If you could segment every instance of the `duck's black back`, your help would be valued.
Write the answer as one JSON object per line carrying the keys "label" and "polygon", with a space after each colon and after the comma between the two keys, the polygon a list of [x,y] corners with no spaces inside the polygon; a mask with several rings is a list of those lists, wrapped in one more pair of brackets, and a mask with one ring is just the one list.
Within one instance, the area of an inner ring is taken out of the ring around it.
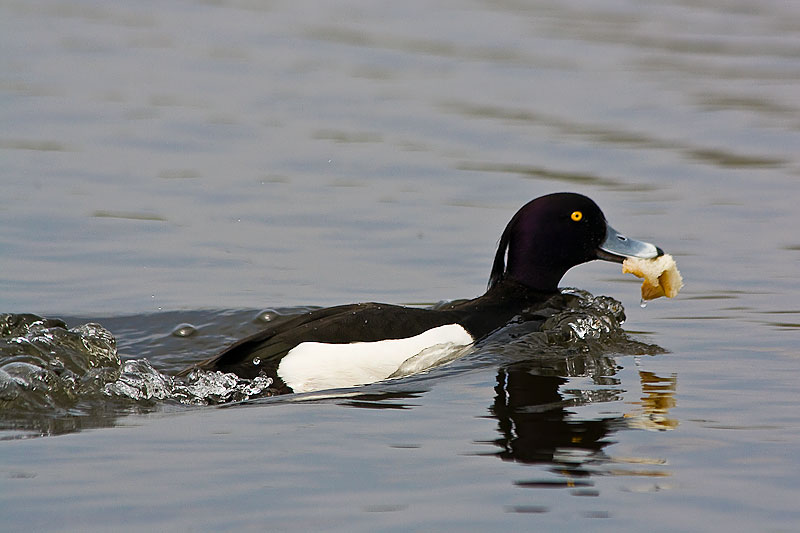
{"label": "duck's black back", "polygon": [[195,368],[232,372],[242,377],[251,379],[263,373],[280,383],[275,371],[280,361],[291,349],[304,342],[314,342],[338,344],[356,342],[372,342],[413,337],[435,327],[451,324],[461,324],[477,341],[503,325],[526,308],[545,302],[552,294],[531,291],[512,281],[503,281],[479,298],[455,303],[435,310],[376,303],[361,303],[314,310],[297,316],[280,319],[264,330],[233,344],[214,357],[198,364]]}

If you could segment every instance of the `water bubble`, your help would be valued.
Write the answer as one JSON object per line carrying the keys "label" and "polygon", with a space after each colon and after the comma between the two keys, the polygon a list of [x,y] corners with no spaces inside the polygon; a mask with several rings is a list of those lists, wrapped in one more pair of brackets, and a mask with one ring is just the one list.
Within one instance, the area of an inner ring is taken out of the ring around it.
{"label": "water bubble", "polygon": [[171,335],[177,337],[189,337],[195,335],[197,332],[197,328],[191,324],[187,323],[182,323],[177,326],[172,330]]}
{"label": "water bubble", "polygon": [[254,318],[253,321],[257,323],[267,323],[272,321],[276,319],[279,315],[277,312],[271,309],[261,310]]}

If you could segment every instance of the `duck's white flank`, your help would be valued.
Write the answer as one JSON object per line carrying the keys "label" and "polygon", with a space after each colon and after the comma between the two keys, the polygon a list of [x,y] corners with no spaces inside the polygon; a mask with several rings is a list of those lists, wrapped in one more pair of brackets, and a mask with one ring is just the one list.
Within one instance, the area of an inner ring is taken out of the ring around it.
{"label": "duck's white flank", "polygon": [[413,337],[372,342],[358,342],[346,344],[331,344],[315,342],[304,342],[289,351],[281,361],[277,369],[278,376],[296,392],[305,392],[333,388],[348,387],[366,384],[388,378],[407,360],[423,351],[434,347],[444,356],[448,353],[473,343],[475,339],[459,324],[450,324],[431,329]]}

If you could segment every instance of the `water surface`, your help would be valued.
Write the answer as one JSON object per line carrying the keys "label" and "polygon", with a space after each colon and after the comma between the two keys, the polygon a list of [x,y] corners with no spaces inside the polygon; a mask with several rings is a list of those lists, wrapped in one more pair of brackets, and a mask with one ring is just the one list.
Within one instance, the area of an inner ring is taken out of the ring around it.
{"label": "water surface", "polygon": [[[113,335],[121,362],[147,360],[164,375],[257,328],[259,312],[371,300],[420,305],[482,293],[497,239],[510,216],[528,199],[556,190],[573,190],[594,197],[617,230],[656,243],[675,256],[688,284],[677,299],[638,307],[638,282],[608,262],[584,265],[569,272],[563,284],[614,297],[625,305],[625,341],[549,356],[532,343],[519,353],[498,342],[455,367],[317,398],[258,398],[231,406],[188,406],[176,401],[77,401],[60,417],[45,416],[4,430],[0,463],[0,513],[8,530],[192,529],[513,530],[795,530],[799,479],[798,365],[800,228],[800,9],[788,2],[549,2],[399,3],[353,2],[5,2],[0,8],[0,313],[33,313],[78,328],[93,321]],[[191,336],[172,335],[184,323],[197,329]]]}

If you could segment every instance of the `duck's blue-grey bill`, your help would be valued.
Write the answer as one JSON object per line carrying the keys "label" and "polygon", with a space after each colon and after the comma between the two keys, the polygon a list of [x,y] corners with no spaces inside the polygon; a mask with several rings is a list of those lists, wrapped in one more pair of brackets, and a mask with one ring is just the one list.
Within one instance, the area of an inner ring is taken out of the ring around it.
{"label": "duck's blue-grey bill", "polygon": [[655,258],[663,254],[662,250],[656,246],[650,243],[631,239],[619,233],[610,226],[607,226],[607,231],[605,240],[600,246],[597,253],[598,259],[616,262],[622,262],[625,258],[630,257],[649,259]]}

